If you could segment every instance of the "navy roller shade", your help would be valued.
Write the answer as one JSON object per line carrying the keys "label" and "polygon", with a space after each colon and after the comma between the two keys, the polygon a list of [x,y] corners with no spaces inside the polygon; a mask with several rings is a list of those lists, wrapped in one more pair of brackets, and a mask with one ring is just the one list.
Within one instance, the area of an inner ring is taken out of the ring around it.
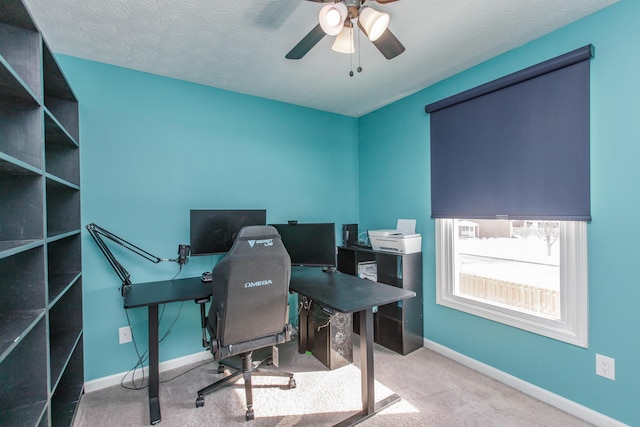
{"label": "navy roller shade", "polygon": [[590,220],[590,121],[589,60],[593,55],[593,46],[589,45],[558,57],[426,106],[425,111],[431,115],[431,201],[433,218],[446,218],[570,220]]}

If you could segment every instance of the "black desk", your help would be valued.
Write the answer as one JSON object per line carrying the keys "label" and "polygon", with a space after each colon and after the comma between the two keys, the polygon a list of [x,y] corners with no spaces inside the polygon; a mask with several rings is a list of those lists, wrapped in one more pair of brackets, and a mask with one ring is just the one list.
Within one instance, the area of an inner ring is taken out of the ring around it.
{"label": "black desk", "polygon": [[134,284],[124,296],[124,309],[148,306],[149,352],[149,402],[150,420],[152,425],[161,422],[159,395],[159,368],[158,305],[171,302],[202,299],[212,296],[212,283],[203,283],[200,277],[199,277]]}
{"label": "black desk", "polygon": [[[377,403],[375,402],[374,387],[373,344],[373,307],[416,296],[414,292],[366,280],[336,271],[332,273],[324,272],[319,268],[293,267],[291,276],[290,289],[325,306],[344,313],[360,312],[360,339],[362,396],[363,410],[338,425],[350,425],[368,418],[400,398],[395,394]],[[212,283],[203,283],[200,277],[134,284],[124,296],[124,308],[148,307],[149,349],[149,407],[151,424],[158,424],[161,420],[159,393],[158,304],[207,298],[212,294]]]}
{"label": "black desk", "polygon": [[324,272],[318,268],[293,267],[291,276],[290,289],[325,306],[344,313],[359,313],[360,325],[360,342],[361,362],[362,410],[337,425],[343,426],[355,424],[366,419],[400,399],[398,395],[394,394],[379,402],[375,402],[374,388],[375,382],[373,356],[373,307],[415,297],[415,292],[363,279],[350,275],[338,272]]}

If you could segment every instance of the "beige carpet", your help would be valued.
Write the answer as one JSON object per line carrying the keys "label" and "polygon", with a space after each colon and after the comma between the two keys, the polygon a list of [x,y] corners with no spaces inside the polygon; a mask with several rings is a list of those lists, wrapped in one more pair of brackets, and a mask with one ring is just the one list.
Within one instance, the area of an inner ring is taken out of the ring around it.
{"label": "beige carpet", "polygon": [[[161,427],[246,425],[251,427],[274,426],[325,426],[334,424],[361,410],[359,351],[357,342],[354,349],[354,364],[330,371],[312,356],[297,353],[297,341],[280,346],[280,367],[295,372],[296,389],[288,389],[286,378],[258,377],[254,379],[254,407],[256,419],[248,424],[245,420],[245,401],[242,381],[205,397],[205,407],[195,408],[196,391],[219,378],[216,363],[208,363],[178,376],[196,365],[162,373],[161,380],[160,392],[162,416]],[[585,426],[589,424],[424,348],[402,357],[376,344],[374,358],[376,378],[376,401],[394,393],[398,394],[402,400],[362,423],[362,426],[523,426]],[[149,425],[147,389],[134,391],[115,386],[86,394],[82,397],[75,420],[74,426],[138,426]]]}

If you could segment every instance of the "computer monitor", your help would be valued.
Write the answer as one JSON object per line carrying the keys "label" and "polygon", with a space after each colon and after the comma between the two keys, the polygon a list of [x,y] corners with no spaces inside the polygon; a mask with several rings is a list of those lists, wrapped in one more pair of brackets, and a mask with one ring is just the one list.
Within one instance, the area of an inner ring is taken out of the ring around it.
{"label": "computer monitor", "polygon": [[282,241],[290,256],[292,265],[316,266],[325,267],[336,267],[336,254],[335,223],[290,223],[288,224],[272,224],[277,230],[281,236]]}
{"label": "computer monitor", "polygon": [[252,225],[266,225],[266,210],[190,210],[190,248],[192,256],[218,254],[228,252],[235,240],[239,231],[245,226]]}

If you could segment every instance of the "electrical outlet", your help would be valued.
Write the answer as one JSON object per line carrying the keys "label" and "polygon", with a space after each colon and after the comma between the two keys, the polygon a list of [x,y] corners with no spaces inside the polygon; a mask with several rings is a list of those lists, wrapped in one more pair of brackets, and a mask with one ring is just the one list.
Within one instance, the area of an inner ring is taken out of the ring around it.
{"label": "electrical outlet", "polygon": [[128,343],[132,341],[132,337],[131,330],[130,326],[127,326],[119,328],[119,344],[123,344]]}
{"label": "electrical outlet", "polygon": [[598,354],[596,354],[596,374],[603,377],[607,378],[611,380],[615,380],[615,359],[613,358]]}

